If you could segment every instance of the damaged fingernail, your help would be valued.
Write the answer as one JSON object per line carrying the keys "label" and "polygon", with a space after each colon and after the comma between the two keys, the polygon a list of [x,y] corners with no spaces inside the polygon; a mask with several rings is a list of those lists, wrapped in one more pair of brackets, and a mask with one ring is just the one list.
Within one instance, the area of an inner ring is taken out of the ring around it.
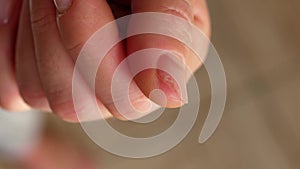
{"label": "damaged fingernail", "polygon": [[165,92],[168,100],[176,105],[180,105],[187,104],[188,100],[187,95],[186,80],[186,76],[185,65],[182,57],[181,57],[176,54],[171,53],[167,53],[160,56],[160,58],[158,61],[158,68],[157,73],[158,85],[161,90]]}

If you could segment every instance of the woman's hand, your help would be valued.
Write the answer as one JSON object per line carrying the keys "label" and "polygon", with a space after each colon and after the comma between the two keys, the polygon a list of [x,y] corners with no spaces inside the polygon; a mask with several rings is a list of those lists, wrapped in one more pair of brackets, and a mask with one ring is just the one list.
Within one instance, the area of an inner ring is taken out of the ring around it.
{"label": "woman's hand", "polygon": [[[64,120],[74,122],[78,121],[74,108],[72,97],[72,77],[75,63],[80,51],[85,43],[93,33],[116,18],[132,13],[149,12],[159,12],[171,14],[181,17],[191,22],[198,27],[208,36],[210,35],[210,26],[208,12],[205,0],[112,0],[108,2],[104,0],[53,0],[22,0],[0,0],[0,47],[1,54],[0,59],[0,106],[9,110],[19,110],[31,107],[43,110],[51,110]],[[193,52],[178,41],[168,37],[148,34],[135,36],[127,39],[125,43],[120,43],[112,48],[99,67],[96,79],[96,88],[95,92],[99,102],[99,106],[105,117],[112,117],[123,118],[121,114],[116,110],[114,101],[112,101],[111,82],[113,74],[120,62],[130,54],[139,50],[149,48],[159,48],[176,52],[193,71],[201,66],[201,62],[196,60]],[[167,107],[180,107],[184,102],[178,92],[178,86],[168,74],[159,70],[150,69],[139,73],[130,87],[130,99],[136,108],[144,109],[148,102],[147,98],[152,90],[158,88],[163,90],[167,97]],[[7,13],[8,19],[3,19],[2,12]],[[118,32],[117,27],[112,31],[116,36]],[[21,11],[20,18],[17,12]]]}

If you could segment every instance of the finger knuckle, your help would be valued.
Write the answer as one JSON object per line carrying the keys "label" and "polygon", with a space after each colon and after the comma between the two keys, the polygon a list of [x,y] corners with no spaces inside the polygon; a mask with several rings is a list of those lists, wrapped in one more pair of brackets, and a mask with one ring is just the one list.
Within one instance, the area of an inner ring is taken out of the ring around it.
{"label": "finger knuckle", "polygon": [[80,52],[84,44],[83,42],[79,42],[77,43],[76,43],[69,47],[67,47],[67,49],[69,53],[72,57],[76,57]]}
{"label": "finger knuckle", "polygon": [[48,29],[56,24],[56,14],[54,10],[45,8],[47,9],[39,8],[41,9],[37,9],[33,11],[32,12],[31,17],[31,21],[32,29],[35,31],[47,31]]}

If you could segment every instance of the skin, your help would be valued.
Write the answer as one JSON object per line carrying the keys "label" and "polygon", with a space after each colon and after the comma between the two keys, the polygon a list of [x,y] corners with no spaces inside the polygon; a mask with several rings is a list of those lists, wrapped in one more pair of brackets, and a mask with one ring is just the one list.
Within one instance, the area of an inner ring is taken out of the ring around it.
{"label": "skin", "polygon": [[50,134],[44,136],[41,140],[26,156],[19,160],[20,164],[23,168],[32,169],[52,169],[56,168],[61,169],[96,169],[103,168],[85,151],[84,151],[83,147],[79,147],[78,145],[72,143],[68,140],[64,140],[64,139],[56,135],[48,135]]}
{"label": "skin", "polygon": [[[10,16],[8,23],[0,25],[0,49],[1,53],[0,62],[0,107],[8,110],[15,111],[25,110],[31,107],[47,111],[52,111],[62,119],[73,123],[78,121],[74,108],[72,98],[72,76],[74,64],[83,45],[94,32],[117,17],[123,16],[131,13],[148,12],[161,12],[175,15],[190,21],[203,31],[209,38],[210,34],[210,25],[208,12],[205,0],[115,0],[110,1],[100,0],[73,0],[72,4],[64,8],[55,6],[52,0],[12,0],[15,4]],[[154,48],[166,49],[178,53],[194,72],[201,66],[201,62],[195,60],[194,54],[181,43],[173,39],[157,35],[139,35],[127,39],[126,43],[121,43],[112,48],[99,68],[96,80],[96,94],[99,106],[103,113],[105,118],[114,117],[123,119],[122,115],[117,111],[110,92],[112,75],[119,64],[128,55],[141,49]],[[142,72],[135,77],[130,87],[130,98],[136,108],[143,108],[151,91],[158,88],[162,89],[167,94],[167,102],[166,107],[178,107],[183,105],[180,99],[174,99],[173,95],[177,96],[177,85],[164,81],[164,73],[157,70],[148,70]],[[111,31],[117,33],[117,28]]]}

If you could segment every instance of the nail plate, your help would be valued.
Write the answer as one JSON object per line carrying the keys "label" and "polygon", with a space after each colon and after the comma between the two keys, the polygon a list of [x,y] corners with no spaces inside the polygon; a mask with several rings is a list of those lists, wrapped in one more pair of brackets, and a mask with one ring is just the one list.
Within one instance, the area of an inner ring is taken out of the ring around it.
{"label": "nail plate", "polygon": [[54,2],[58,12],[61,13],[63,13],[70,8],[72,4],[72,0],[54,0]]}
{"label": "nail plate", "polygon": [[186,76],[185,65],[182,58],[183,58],[174,53],[168,53],[160,56],[160,58],[158,61],[158,68],[157,72],[158,84],[159,88],[165,92],[166,92],[168,100],[175,103],[176,104],[178,103],[182,105],[187,103],[188,101],[186,83]]}

